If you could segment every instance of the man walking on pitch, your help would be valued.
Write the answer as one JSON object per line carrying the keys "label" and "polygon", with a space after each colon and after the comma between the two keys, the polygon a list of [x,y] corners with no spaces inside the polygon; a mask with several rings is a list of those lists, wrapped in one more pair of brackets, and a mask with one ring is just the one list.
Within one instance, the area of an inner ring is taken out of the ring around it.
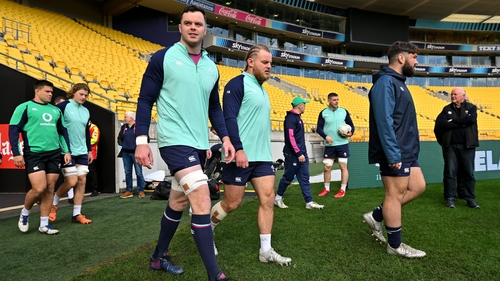
{"label": "man walking on pitch", "polygon": [[[52,202],[55,184],[58,178],[61,165],[61,148],[64,153],[64,165],[71,162],[70,146],[67,132],[61,111],[50,103],[53,91],[53,85],[50,81],[40,80],[34,84],[35,98],[17,106],[11,118],[9,128],[9,137],[15,166],[19,168],[25,168],[32,187],[26,195],[24,205],[20,215],[18,226],[21,232],[27,232],[29,228],[29,215],[34,204],[40,199],[40,221],[39,232],[51,235],[60,232],[49,225],[49,214]],[[24,140],[23,155],[19,150],[19,136],[20,132]]]}
{"label": "man walking on pitch", "polygon": [[173,265],[168,254],[168,248],[178,226],[184,210],[189,202],[193,212],[191,218],[191,231],[210,281],[217,280],[227,280],[225,275],[218,267],[213,246],[213,235],[210,225],[210,213],[211,201],[206,176],[202,170],[206,157],[206,152],[209,148],[209,142],[207,126],[209,119],[223,142],[223,146],[228,162],[234,158],[234,149],[228,136],[219,100],[218,89],[219,72],[215,64],[201,47],[206,30],[205,11],[195,6],[188,6],[181,12],[179,28],[181,35],[180,41],[169,48],[162,49],[153,55],[143,77],[136,115],[136,147],[135,157],[138,164],[151,168],[154,160],[147,139],[153,105],[156,101],[158,113],[158,145],[160,154],[174,176],[168,204],[162,216],[160,233],[154,253],[150,256],[150,269],[161,270],[177,276],[185,271],[180,267]]}
{"label": "man walking on pitch", "polygon": [[236,149],[235,162],[223,164],[223,171],[222,180],[225,185],[223,200],[213,206],[211,218],[212,228],[216,227],[229,213],[234,211],[241,203],[244,195],[247,182],[251,182],[256,192],[260,202],[258,213],[258,223],[261,246],[259,256],[260,261],[266,263],[276,263],[280,265],[291,265],[291,258],[280,256],[271,246],[271,234],[274,216],[274,194],[275,172],[272,164],[271,141],[270,100],[262,84],[269,79],[272,60],[271,52],[266,45],[258,44],[250,48],[246,56],[246,66],[242,74],[230,80],[224,90],[223,100],[224,114],[229,135]]}
{"label": "man walking on pitch", "polygon": [[90,114],[87,108],[83,106],[90,92],[87,84],[82,83],[78,83],[73,85],[67,94],[68,100],[57,104],[57,106],[63,114],[67,127],[72,150],[72,161],[68,165],[64,165],[61,170],[64,177],[64,181],[55,193],[53,200],[53,204],[48,218],[52,222],[57,219],[57,209],[60,198],[72,188],[74,188],[74,200],[72,222],[82,224],[89,224],[93,221],[85,217],[81,212],[84,196],[89,163],[93,161],[90,143],[90,135],[89,130]]}
{"label": "man walking on pitch", "polygon": [[306,204],[306,209],[323,209],[325,205],[320,205],[312,200],[309,178],[310,178],[309,167],[309,160],[306,148],[304,125],[300,115],[305,112],[306,104],[310,102],[300,97],[295,97],[292,102],[293,109],[287,112],[284,123],[284,134],[285,144],[283,150],[285,161],[284,173],[279,183],[278,190],[273,203],[280,208],[289,208],[283,201],[283,196],[287,188],[296,176],[301,188]]}
{"label": "man walking on pitch", "polygon": [[401,233],[402,227],[402,206],[416,199],[425,189],[426,183],[418,162],[419,148],[419,134],[416,117],[416,111],[412,97],[405,83],[407,77],[412,77],[415,72],[419,50],[415,45],[404,42],[396,42],[389,47],[388,53],[389,65],[381,68],[380,72],[373,75],[374,84],[369,93],[370,109],[370,117],[369,164],[379,164],[382,181],[386,191],[383,203],[372,212],[364,214],[363,217],[376,239],[386,243],[382,230],[382,220],[384,220],[388,238],[387,253],[408,258],[417,258],[424,257],[426,253],[402,243]]}

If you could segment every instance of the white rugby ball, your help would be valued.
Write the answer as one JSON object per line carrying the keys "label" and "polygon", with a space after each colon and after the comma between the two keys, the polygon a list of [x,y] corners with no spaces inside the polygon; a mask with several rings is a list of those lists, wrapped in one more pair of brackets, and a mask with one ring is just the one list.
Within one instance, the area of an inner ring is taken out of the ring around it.
{"label": "white rugby ball", "polygon": [[341,125],[338,129],[339,134],[342,136],[344,134],[348,134],[352,130],[351,126],[347,124],[342,124],[344,125]]}

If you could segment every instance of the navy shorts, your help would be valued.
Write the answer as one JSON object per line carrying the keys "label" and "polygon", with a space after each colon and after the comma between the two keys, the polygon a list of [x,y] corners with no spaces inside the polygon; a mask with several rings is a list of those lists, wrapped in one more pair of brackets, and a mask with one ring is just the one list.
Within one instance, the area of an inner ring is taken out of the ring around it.
{"label": "navy shorts", "polygon": [[222,162],[222,181],[226,184],[232,185],[243,186],[249,181],[254,178],[266,176],[275,175],[274,167],[272,162],[249,162],[249,167],[245,168],[237,167],[235,161],[228,164]]}
{"label": "navy shorts", "polygon": [[394,177],[403,176],[408,176],[410,175],[411,167],[420,167],[418,161],[419,160],[416,160],[412,162],[403,162],[401,168],[398,170],[394,170],[390,168],[389,164],[385,163],[380,163],[379,167],[381,176],[390,176]]}
{"label": "navy shorts", "polygon": [[44,170],[46,174],[59,174],[61,165],[60,150],[53,150],[55,151],[43,152],[28,152],[24,154],[25,167],[28,174]]}
{"label": "navy shorts", "polygon": [[64,154],[61,154],[61,164],[62,164],[64,168],[73,167],[77,165],[83,165],[87,166],[89,165],[88,160],[88,154],[73,156],[72,154],[71,158],[71,162],[67,165],[64,165]]}
{"label": "navy shorts", "polygon": [[206,159],[206,150],[202,150],[196,149],[192,147],[179,145],[169,146],[163,147],[159,149],[161,157],[166,163],[171,174],[172,175],[179,171],[193,166],[200,165],[200,167],[204,167]]}
{"label": "navy shorts", "polygon": [[324,152],[324,158],[330,159],[343,158],[348,158],[350,155],[349,147],[347,143],[343,145],[335,146],[326,146]]}

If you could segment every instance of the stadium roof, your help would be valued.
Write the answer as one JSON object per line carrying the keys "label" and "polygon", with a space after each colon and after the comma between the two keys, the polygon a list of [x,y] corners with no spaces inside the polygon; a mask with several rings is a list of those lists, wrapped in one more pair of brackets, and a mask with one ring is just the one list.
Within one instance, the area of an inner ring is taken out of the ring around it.
{"label": "stadium roof", "polygon": [[412,0],[321,0],[309,1],[344,9],[353,8],[375,12],[407,16],[413,19],[440,21],[452,15],[475,15],[480,17],[470,17],[466,18],[462,16],[456,16],[453,18],[445,21],[461,22],[490,23],[500,23],[500,0],[419,0],[421,1]]}

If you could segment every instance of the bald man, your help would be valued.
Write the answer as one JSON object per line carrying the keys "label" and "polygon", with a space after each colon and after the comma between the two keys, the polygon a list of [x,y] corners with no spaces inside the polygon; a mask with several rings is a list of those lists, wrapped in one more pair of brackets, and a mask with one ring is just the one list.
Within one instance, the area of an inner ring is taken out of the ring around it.
{"label": "bald man", "polygon": [[443,180],[444,188],[444,196],[447,208],[456,208],[455,202],[457,198],[457,175],[460,166],[460,174],[464,190],[463,196],[469,207],[479,209],[480,207],[475,200],[475,185],[474,168],[475,150],[479,145],[477,123],[477,107],[473,104],[466,101],[466,92],[464,88],[457,87],[452,90],[451,95],[451,103],[445,106],[442,111],[437,117],[434,131],[438,142],[442,147],[444,162]]}

